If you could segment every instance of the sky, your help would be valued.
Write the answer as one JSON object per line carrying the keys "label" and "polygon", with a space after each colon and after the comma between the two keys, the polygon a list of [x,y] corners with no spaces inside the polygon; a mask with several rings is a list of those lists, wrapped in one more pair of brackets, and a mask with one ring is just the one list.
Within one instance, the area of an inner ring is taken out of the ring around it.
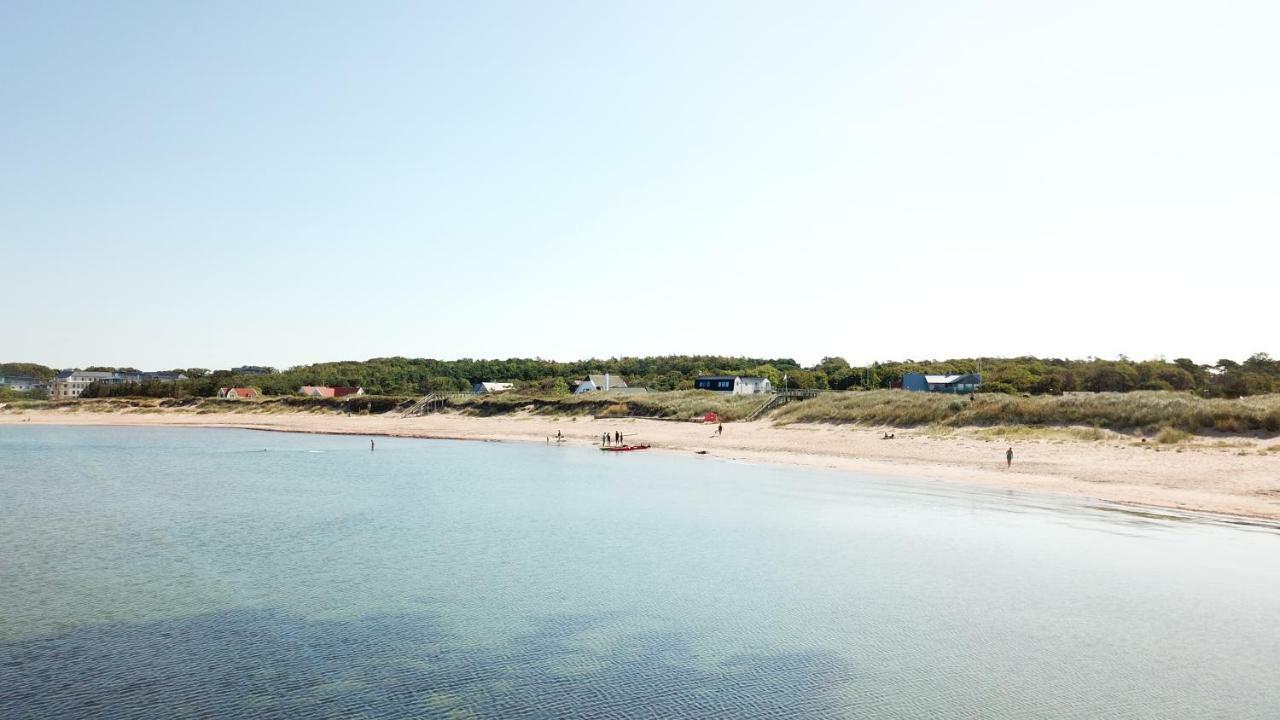
{"label": "sky", "polygon": [[0,8],[0,308],[0,359],[58,366],[223,367],[386,357],[572,359],[661,353],[876,360],[985,356],[1235,358],[1279,350],[1280,253],[1280,2],[755,2],[337,3],[9,2]]}

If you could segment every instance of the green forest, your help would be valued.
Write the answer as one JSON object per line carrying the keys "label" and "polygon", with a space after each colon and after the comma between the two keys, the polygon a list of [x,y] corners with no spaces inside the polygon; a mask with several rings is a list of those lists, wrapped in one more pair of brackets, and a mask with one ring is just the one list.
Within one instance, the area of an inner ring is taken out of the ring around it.
{"label": "green forest", "polygon": [[[692,389],[695,377],[705,374],[765,375],[779,388],[847,390],[889,388],[907,372],[944,373],[982,372],[982,393],[1053,395],[1074,391],[1123,392],[1138,390],[1186,391],[1203,397],[1227,398],[1280,392],[1280,362],[1261,352],[1241,361],[1222,359],[1213,364],[1198,364],[1186,358],[1167,360],[1044,359],[1035,357],[892,361],[854,367],[841,357],[830,357],[804,368],[794,360],[716,356],[629,357],[562,362],[539,359],[474,360],[440,360],[397,357],[303,365],[261,375],[242,375],[199,368],[175,368],[191,379],[182,382],[91,386],[82,397],[139,396],[154,397],[215,396],[220,386],[251,386],[268,395],[289,395],[303,385],[335,385],[362,386],[368,394],[404,396],[468,391],[473,383],[483,381],[511,382],[524,394],[554,396],[568,394],[571,382],[592,373],[608,372],[625,380],[630,386],[659,391]],[[0,374],[35,376],[46,381],[56,373],[54,369],[30,363],[0,363]],[[133,368],[94,367],[85,369],[129,370]]]}

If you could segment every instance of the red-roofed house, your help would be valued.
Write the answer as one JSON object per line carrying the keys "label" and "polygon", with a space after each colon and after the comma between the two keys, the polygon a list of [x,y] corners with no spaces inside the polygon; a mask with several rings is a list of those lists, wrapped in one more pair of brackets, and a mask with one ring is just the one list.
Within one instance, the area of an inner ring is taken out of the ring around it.
{"label": "red-roofed house", "polygon": [[230,388],[224,387],[219,389],[217,397],[225,399],[232,400],[255,398],[259,397],[258,391],[252,388],[240,387],[239,388],[233,387]]}

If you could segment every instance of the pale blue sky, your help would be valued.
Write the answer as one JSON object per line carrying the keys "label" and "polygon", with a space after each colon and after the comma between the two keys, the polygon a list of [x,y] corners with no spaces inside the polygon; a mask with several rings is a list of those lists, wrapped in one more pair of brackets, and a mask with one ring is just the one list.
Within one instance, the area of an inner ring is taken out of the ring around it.
{"label": "pale blue sky", "polygon": [[0,236],[5,264],[0,360],[163,367],[299,363],[384,356],[556,358],[679,353],[878,359],[985,355],[1233,357],[1280,349],[1276,320],[1280,217],[1280,4],[1271,2],[747,3],[90,3],[0,3]]}

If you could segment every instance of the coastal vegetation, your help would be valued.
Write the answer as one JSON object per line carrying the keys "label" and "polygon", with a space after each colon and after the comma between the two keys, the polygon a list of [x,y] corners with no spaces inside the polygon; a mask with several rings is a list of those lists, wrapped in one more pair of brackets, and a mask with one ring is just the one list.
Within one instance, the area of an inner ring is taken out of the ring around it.
{"label": "coastal vegetation", "polygon": [[1023,425],[1030,426],[1080,426],[1105,429],[1158,431],[1167,428],[1190,433],[1213,431],[1227,433],[1280,432],[1280,394],[1234,399],[1204,398],[1187,393],[1160,391],[1138,391],[1130,393],[1087,393],[1030,397],[993,394],[977,395],[974,399],[930,393],[882,391],[858,393],[826,393],[810,400],[787,404],[770,415],[776,423],[844,423],[906,427],[937,425],[946,427]]}
{"label": "coastal vegetation", "polygon": [[[1123,393],[1138,391],[1179,391],[1207,398],[1232,398],[1280,392],[1280,361],[1260,352],[1241,361],[1222,358],[1211,364],[1198,364],[1187,358],[1143,360],[1120,359],[966,358],[921,361],[905,360],[854,366],[839,357],[827,357],[807,368],[788,358],[747,358],[720,356],[682,356],[628,357],[560,362],[540,359],[444,360],[398,357],[312,364],[264,374],[247,374],[200,368],[176,368],[189,379],[177,383],[159,382],[89,387],[82,397],[213,397],[221,386],[254,387],[267,395],[290,395],[303,385],[358,386],[375,395],[419,395],[468,391],[475,382],[511,382],[520,393],[541,396],[568,395],[570,383],[591,373],[610,373],[631,385],[657,391],[691,390],[696,376],[722,374],[764,376],[781,389],[869,390],[890,388],[908,372],[940,374],[982,372],[981,393],[1051,395],[1074,392]],[[0,372],[49,379],[55,370],[30,363],[0,364]]]}
{"label": "coastal vegetation", "polygon": [[[1205,398],[1180,392],[1085,393],[1050,396],[977,395],[973,397],[885,390],[858,392],[825,392],[766,408],[772,396],[723,394],[694,390],[646,393],[559,395],[516,392],[489,395],[443,394],[424,412],[447,412],[484,417],[522,414],[579,417],[627,417],[672,420],[700,420],[709,412],[724,421],[743,421],[766,409],[759,417],[780,425],[810,423],[923,429],[931,435],[944,435],[961,428],[977,429],[981,437],[1052,436],[1066,439],[1097,440],[1106,431],[1147,434],[1164,444],[1180,442],[1189,434],[1280,434],[1280,394],[1231,399]],[[286,396],[234,401],[189,396],[182,398],[103,398],[59,401],[7,400],[0,407],[5,412],[46,409],[86,412],[301,413],[366,414],[405,413],[413,410],[419,397],[366,395],[337,398]]]}
{"label": "coastal vegetation", "polygon": [[[1212,365],[1197,365],[1187,360],[1128,360],[962,359],[932,362],[909,361],[853,367],[838,357],[805,368],[789,359],[677,356],[557,362],[535,359],[445,361],[424,359],[390,358],[309,365],[251,375],[194,368],[181,369],[186,381],[89,385],[79,400],[47,402],[10,392],[0,398],[9,410],[44,407],[90,410],[109,407],[130,412],[269,413],[295,412],[376,414],[409,411],[423,395],[435,398],[428,409],[488,417],[517,413],[593,417],[631,417],[688,420],[714,413],[725,422],[760,416],[779,424],[818,423],[895,427],[927,427],[932,434],[962,428],[1038,431],[1042,428],[1070,428],[1073,436],[1093,430],[1163,434],[1161,443],[1177,443],[1184,433],[1279,433],[1280,424],[1280,362],[1260,353],[1240,362],[1223,359]],[[816,396],[768,405],[771,396],[719,394],[691,389],[695,377],[705,374],[764,375],[778,387],[812,389]],[[977,371],[980,365],[985,382],[974,396],[886,390],[907,372],[954,373]],[[569,383],[590,373],[610,373],[647,392],[569,394]],[[301,385],[363,386],[367,394],[336,399],[310,398],[295,394]],[[255,386],[267,397],[256,401],[221,401],[213,397],[222,386]],[[54,376],[53,369],[29,363],[0,364],[2,371],[44,379]],[[473,396],[466,391],[477,381],[512,382],[513,391]]]}

